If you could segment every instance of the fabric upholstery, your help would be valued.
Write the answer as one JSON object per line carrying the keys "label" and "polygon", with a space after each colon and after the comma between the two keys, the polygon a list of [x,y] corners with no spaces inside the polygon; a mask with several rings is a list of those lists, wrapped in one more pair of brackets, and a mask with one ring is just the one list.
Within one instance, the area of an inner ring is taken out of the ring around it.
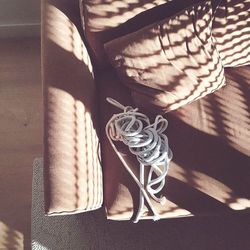
{"label": "fabric upholstery", "polygon": [[225,67],[238,66],[244,65],[250,63],[250,0],[222,0],[217,11],[216,10],[213,26],[213,34],[217,48],[220,54],[221,59]]}
{"label": "fabric upholstery", "polygon": [[[166,133],[169,139],[170,146],[174,154],[173,161],[170,166],[170,171],[166,179],[166,186],[162,193],[167,197],[167,202],[164,206],[154,203],[162,218],[169,218],[185,216],[227,213],[239,210],[249,211],[250,205],[249,187],[250,183],[250,168],[249,128],[250,121],[249,117],[250,107],[249,101],[250,97],[250,68],[245,66],[240,68],[226,69],[227,86],[193,103],[166,114],[169,124]],[[108,142],[104,129],[107,122],[114,113],[120,113],[119,109],[113,107],[106,102],[105,98],[110,96],[118,100],[125,105],[132,105],[132,102],[129,89],[122,85],[115,76],[114,72],[110,71],[103,74],[97,78],[100,94],[100,123],[102,130],[102,154],[104,173],[104,198],[108,218],[116,220],[126,220],[131,218],[138,207],[139,195],[139,189],[118,158]],[[138,175],[139,167],[138,163],[123,144],[116,143],[117,148],[132,168]],[[144,218],[150,218],[151,214],[145,210]],[[148,109],[147,114],[152,112]]]}
{"label": "fabric upholstery", "polygon": [[73,2],[67,1],[55,1],[50,0],[43,2],[42,29],[42,76],[44,100],[44,166],[45,210],[48,215],[77,213],[98,208],[102,205],[103,196],[102,191],[102,172],[98,158],[98,135],[97,137],[98,126],[96,122],[96,95],[94,78],[92,66],[86,48],[76,27],[77,23],[73,23],[72,15],[76,14]]}
{"label": "fabric upholstery", "polygon": [[213,13],[211,1],[206,1],[189,8],[172,17],[144,28],[138,31],[114,40],[105,45],[108,57],[123,83],[127,85],[135,91],[134,96],[137,104],[141,106],[143,101],[160,107],[165,111],[173,110],[215,91],[217,89],[224,85],[225,82],[223,66],[212,38],[212,28]]}
{"label": "fabric upholstery", "polygon": [[[44,178],[45,210],[48,215],[56,215],[85,212],[102,206],[102,194],[103,190],[102,175],[102,170],[97,159],[97,151],[98,137],[101,142],[101,153],[103,158],[105,203],[108,218],[119,220],[130,218],[136,206],[139,191],[109,145],[103,129],[107,121],[118,110],[109,105],[105,100],[107,95],[117,99],[126,105],[135,105],[129,89],[119,82],[114,71],[110,69],[94,77],[93,70],[85,45],[81,36],[78,0],[47,0],[42,2],[42,71],[44,102]],[[243,67],[236,69],[228,69],[227,86],[213,94],[168,114],[167,118],[170,123],[167,133],[170,138],[170,145],[174,152],[174,159],[164,192],[168,198],[168,202],[164,208],[163,217],[170,217],[217,213],[238,210],[249,211],[249,196],[248,192],[249,182],[249,98],[249,67]],[[103,31],[90,31],[86,22],[85,30],[89,43],[91,38],[97,43],[91,43],[95,48],[100,47],[103,54],[103,43],[118,37],[135,31],[158,20],[174,14],[186,5],[190,5],[191,1],[174,0],[144,11],[114,28],[109,28]],[[152,105],[146,107],[147,114],[152,112]],[[98,118],[96,118],[97,105],[100,110]],[[98,5],[99,1],[92,1],[93,5]],[[101,133],[96,133],[100,127]],[[110,6],[107,1],[106,7]]]}
{"label": "fabric upholstery", "polygon": [[116,38],[135,31],[145,26],[173,15],[184,8],[200,1],[201,0],[173,0],[175,1],[167,0],[120,0],[116,1],[112,0],[111,1],[105,0],[80,0],[81,16],[85,34],[88,42],[94,53],[94,57],[99,68],[103,68],[110,67],[104,51],[104,43]]}

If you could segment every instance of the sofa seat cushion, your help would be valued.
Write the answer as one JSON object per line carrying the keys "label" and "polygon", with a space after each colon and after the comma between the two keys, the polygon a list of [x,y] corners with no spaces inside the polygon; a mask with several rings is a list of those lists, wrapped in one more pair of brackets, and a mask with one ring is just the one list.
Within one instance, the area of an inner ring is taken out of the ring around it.
{"label": "sofa seat cushion", "polygon": [[215,18],[213,24],[213,35],[221,58],[225,67],[239,66],[249,64],[250,62],[250,0],[222,0],[215,14]]}
{"label": "sofa seat cushion", "polygon": [[[225,81],[223,65],[212,38],[212,30],[213,10],[211,1],[204,1],[189,8],[170,18],[168,18],[130,34],[116,39],[104,45],[111,63],[116,70],[122,82],[135,91],[141,98],[135,98],[135,100],[144,99],[148,99],[149,104],[154,104],[159,106],[165,111],[173,110],[202,97],[214,91],[224,85]],[[141,106],[141,102],[137,102],[137,104]]]}
{"label": "sofa seat cushion", "polygon": [[[226,69],[227,86],[211,95],[183,107],[175,111],[169,112],[166,116],[169,122],[169,126],[166,131],[172,151],[174,155],[166,181],[166,186],[163,191],[163,195],[168,199],[164,206],[154,203],[162,218],[167,218],[197,215],[220,214],[240,210],[248,211],[250,207],[249,187],[250,183],[250,153],[249,142],[250,120],[249,116],[250,104],[250,68],[245,66],[240,68]],[[138,208],[139,190],[132,178],[127,172],[110,145],[105,133],[105,125],[112,115],[121,111],[106,102],[106,97],[111,97],[126,105],[134,106],[129,89],[120,83],[113,71],[108,71],[97,78],[100,96],[100,113],[102,156],[102,160],[104,172],[104,200],[108,219],[121,220],[127,220],[131,218]],[[117,148],[122,152],[124,157],[134,171],[138,171],[138,164],[128,152],[125,146],[117,144]],[[146,206],[143,218],[152,218]],[[149,115],[153,110],[147,110]]]}
{"label": "sofa seat cushion", "polygon": [[174,1],[166,0],[115,0],[80,0],[81,15],[86,37],[94,53],[94,57],[97,63],[101,68],[110,66],[104,52],[104,43],[121,36],[135,31],[145,26],[173,15],[190,5],[198,2],[201,0],[172,0]]}

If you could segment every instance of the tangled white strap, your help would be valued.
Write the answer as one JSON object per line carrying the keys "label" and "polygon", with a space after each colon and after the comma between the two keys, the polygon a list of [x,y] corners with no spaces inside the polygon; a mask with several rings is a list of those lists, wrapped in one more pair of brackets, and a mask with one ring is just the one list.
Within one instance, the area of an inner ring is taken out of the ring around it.
{"label": "tangled white strap", "polygon": [[[159,216],[152,205],[149,197],[162,204],[165,200],[165,196],[159,198],[155,195],[161,191],[165,184],[165,178],[169,168],[169,164],[173,156],[168,144],[168,139],[164,132],[168,125],[167,120],[160,115],[156,116],[154,123],[150,124],[149,118],[145,115],[141,113],[129,106],[124,106],[118,102],[111,98],[107,98],[107,101],[117,107],[123,110],[124,113],[114,114],[107,124],[106,127],[106,133],[112,146],[117,153],[120,159],[139,187],[140,189],[140,199],[139,208],[136,216],[133,222],[138,222],[139,219],[144,207],[144,197],[154,215],[154,220],[158,220]],[[113,141],[121,141],[129,147],[130,152],[136,156],[140,164],[140,178],[139,180],[123,158],[117,151]],[[144,167],[150,167],[146,184],[144,182]],[[154,173],[156,176],[154,179],[153,175]]]}

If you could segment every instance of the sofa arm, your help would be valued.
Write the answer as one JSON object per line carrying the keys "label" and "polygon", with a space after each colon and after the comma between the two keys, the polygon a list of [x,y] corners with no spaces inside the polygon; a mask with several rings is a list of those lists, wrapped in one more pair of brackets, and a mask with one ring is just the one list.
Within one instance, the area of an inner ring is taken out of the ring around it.
{"label": "sofa arm", "polygon": [[102,204],[103,199],[102,172],[98,157],[99,157],[98,147],[97,122],[95,111],[97,106],[95,85],[91,62],[86,48],[76,27],[76,22],[70,16],[80,21],[78,10],[78,1],[46,0],[42,4],[42,74],[44,105],[44,166],[45,212],[50,215],[78,213],[99,208]]}

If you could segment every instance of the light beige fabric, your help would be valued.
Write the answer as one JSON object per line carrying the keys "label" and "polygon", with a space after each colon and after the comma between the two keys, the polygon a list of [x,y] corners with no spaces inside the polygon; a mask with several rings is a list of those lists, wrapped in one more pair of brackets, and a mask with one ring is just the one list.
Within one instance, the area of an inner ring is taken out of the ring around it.
{"label": "light beige fabric", "polygon": [[208,94],[223,86],[225,82],[223,65],[212,38],[212,24],[213,14],[211,1],[206,1],[200,4],[195,5],[170,18],[146,27],[138,31],[114,40],[105,45],[107,54],[113,66],[116,70],[122,82],[134,90],[134,99],[137,105],[144,106],[141,104],[159,106],[162,110],[167,111],[176,109],[181,106],[203,97]]}
{"label": "light beige fabric", "polygon": [[[44,141],[45,209],[46,213],[52,215],[77,213],[95,209],[101,207],[103,198],[102,171],[98,157],[98,146],[99,142],[97,134],[98,128],[96,121],[96,91],[92,66],[86,48],[76,27],[76,23],[74,23],[68,18],[75,15],[74,8],[67,8],[74,5],[70,5],[68,1],[58,1],[48,0],[43,3],[42,28],[42,75],[44,102]],[[68,12],[63,12],[65,8]]]}
{"label": "light beige fabric", "polygon": [[[104,173],[105,191],[105,204],[109,219],[129,219],[135,206],[132,201],[139,202],[134,196],[138,195],[138,191],[130,177],[116,158],[114,153],[105,140],[105,131],[98,135],[99,128],[103,129],[107,121],[116,110],[111,108],[105,101],[106,96],[117,98],[125,105],[134,104],[130,94],[130,90],[118,81],[113,70],[100,74],[94,79],[93,71],[85,45],[82,40],[80,30],[80,20],[78,0],[47,0],[43,2],[42,27],[42,69],[44,100],[44,188],[46,213],[59,215],[63,214],[78,213],[98,208],[102,205],[102,169],[96,159],[95,151],[98,141],[93,141],[88,138],[101,139]],[[170,204],[177,204],[164,212],[169,217],[175,213],[176,216],[187,215],[187,211],[193,214],[213,214],[236,210],[247,210],[249,203],[249,137],[249,68],[245,67],[231,70],[228,86],[215,93],[175,111],[169,113],[170,126],[168,130],[173,151],[175,156],[172,171],[174,179],[169,178],[166,191]],[[141,17],[140,24],[151,23],[151,14],[155,13],[154,18],[169,14],[166,7],[163,12],[157,11],[145,16],[137,15],[136,18]],[[190,1],[175,0],[166,3],[183,8],[183,5]],[[149,102],[144,102],[148,104],[147,112],[152,112],[152,107]],[[96,119],[96,109],[98,105],[100,109],[99,115]],[[84,133],[87,127],[90,133]],[[149,10],[160,10],[156,7]],[[95,81],[99,87],[96,90]],[[87,134],[87,138],[82,135]],[[85,154],[87,149],[89,153]]]}
{"label": "light beige fabric", "polygon": [[[168,218],[197,215],[220,214],[241,210],[250,211],[249,179],[250,173],[250,138],[249,134],[250,124],[249,112],[250,108],[249,100],[250,96],[249,85],[250,87],[249,67],[244,67],[226,69],[227,86],[210,95],[166,114],[169,125],[166,131],[169,140],[169,144],[174,154],[169,173],[166,179],[166,185],[162,193],[167,199],[167,203],[162,206],[154,202],[156,210],[161,214],[161,218]],[[97,78],[101,93],[100,104],[100,121],[102,133],[102,150],[105,188],[104,189],[104,200],[108,218],[115,220],[126,220],[131,219],[138,209],[139,197],[139,189],[111,147],[105,134],[105,125],[112,115],[121,111],[108,103],[104,99],[109,96],[118,100],[125,105],[131,105],[135,107],[131,99],[129,89],[122,85],[112,72],[106,72]],[[135,173],[139,176],[139,163],[122,143],[116,143],[117,149]],[[144,218],[150,218],[151,214],[145,206]],[[152,113],[152,107],[148,107],[146,114]],[[156,115],[152,115],[152,120]]]}
{"label": "light beige fabric", "polygon": [[97,63],[101,68],[109,66],[107,59],[104,52],[104,43],[121,36],[137,30],[152,23],[173,15],[194,3],[201,1],[199,0],[155,0],[84,0],[80,0],[81,16],[85,34],[88,42],[94,53],[94,57]]}
{"label": "light beige fabric", "polygon": [[220,4],[218,9],[215,14],[215,19],[213,23],[213,35],[215,40],[216,46],[219,52],[222,61],[225,67],[239,66],[243,65],[250,64],[250,0],[222,0]]}

